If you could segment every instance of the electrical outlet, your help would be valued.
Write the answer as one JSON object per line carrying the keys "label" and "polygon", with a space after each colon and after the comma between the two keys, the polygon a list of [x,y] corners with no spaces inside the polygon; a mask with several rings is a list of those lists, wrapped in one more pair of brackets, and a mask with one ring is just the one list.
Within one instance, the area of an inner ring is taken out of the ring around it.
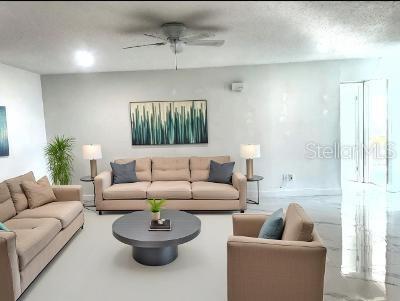
{"label": "electrical outlet", "polygon": [[289,182],[293,182],[294,180],[294,174],[291,174],[287,173],[289,174],[284,173],[283,175],[282,173],[282,182],[280,188],[284,188],[287,187]]}

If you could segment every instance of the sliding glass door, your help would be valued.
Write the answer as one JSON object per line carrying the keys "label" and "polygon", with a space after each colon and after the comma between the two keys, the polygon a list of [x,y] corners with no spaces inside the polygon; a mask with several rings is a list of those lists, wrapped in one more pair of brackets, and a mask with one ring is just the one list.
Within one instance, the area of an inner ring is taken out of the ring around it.
{"label": "sliding glass door", "polygon": [[388,172],[387,165],[387,149],[388,141],[387,136],[388,130],[387,105],[387,85],[386,80],[372,80],[364,83],[364,139],[366,148],[364,164],[365,176],[364,180],[365,182],[383,186],[387,184],[387,176]]}
{"label": "sliding glass door", "polygon": [[340,133],[341,155],[341,177],[342,183],[350,182],[363,182],[363,153],[362,148],[363,126],[362,120],[363,118],[363,83],[348,83],[340,85]]}

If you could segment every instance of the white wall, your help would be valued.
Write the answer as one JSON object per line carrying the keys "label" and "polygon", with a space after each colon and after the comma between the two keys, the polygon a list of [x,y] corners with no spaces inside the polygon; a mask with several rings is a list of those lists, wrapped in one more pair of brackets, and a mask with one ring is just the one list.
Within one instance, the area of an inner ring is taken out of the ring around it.
{"label": "white wall", "polygon": [[[59,133],[77,138],[74,182],[79,183],[79,177],[89,173],[89,163],[81,158],[81,144],[100,143],[103,148],[103,159],[99,163],[99,170],[109,169],[109,161],[123,157],[158,156],[207,155],[229,154],[236,161],[238,169],[245,171],[245,161],[239,157],[239,144],[244,143],[261,143],[261,158],[255,161],[255,173],[266,177],[261,184],[261,190],[268,193],[311,194],[340,192],[340,162],[336,159],[305,159],[305,144],[311,141],[330,145],[339,140],[339,84],[343,77],[349,76],[345,65],[351,65],[351,71],[362,71],[368,60],[334,61],[253,66],[180,70],[98,73],[42,76],[42,81],[46,123],[48,139]],[[129,101],[170,100],[184,100],[189,99],[208,99],[209,145],[160,146],[146,147],[131,146],[129,112]],[[295,174],[295,181],[284,190],[279,189],[283,172]],[[242,80],[246,86],[242,93],[230,92],[230,83]],[[90,193],[88,185],[85,193]]]}
{"label": "white wall", "polygon": [[41,83],[40,76],[36,74],[2,64],[0,64],[0,106],[6,106],[8,130],[8,134],[10,153],[9,157],[0,157],[0,181],[13,177],[32,170],[37,178],[47,174],[46,165],[43,153],[43,149],[46,144],[45,122],[44,119]]}

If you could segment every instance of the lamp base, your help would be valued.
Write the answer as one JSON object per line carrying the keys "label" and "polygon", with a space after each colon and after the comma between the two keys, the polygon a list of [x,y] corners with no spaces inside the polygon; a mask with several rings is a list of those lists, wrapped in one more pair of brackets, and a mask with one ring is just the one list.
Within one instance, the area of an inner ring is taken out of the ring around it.
{"label": "lamp base", "polygon": [[93,178],[95,178],[97,175],[97,161],[95,160],[90,160],[91,176]]}
{"label": "lamp base", "polygon": [[246,159],[246,175],[247,179],[249,179],[253,178],[254,174],[253,173],[253,159]]}

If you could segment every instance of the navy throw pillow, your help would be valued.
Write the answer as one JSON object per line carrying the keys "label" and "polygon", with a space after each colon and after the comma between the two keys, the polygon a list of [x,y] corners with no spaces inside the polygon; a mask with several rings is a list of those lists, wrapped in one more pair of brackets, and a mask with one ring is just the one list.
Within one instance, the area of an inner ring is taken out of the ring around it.
{"label": "navy throw pillow", "polygon": [[282,237],[283,232],[284,228],[283,213],[283,209],[281,208],[273,213],[272,215],[268,217],[261,228],[258,238],[271,239],[280,240]]}
{"label": "navy throw pillow", "polygon": [[230,184],[233,172],[233,170],[235,162],[230,162],[221,164],[215,161],[211,160],[210,163],[210,170],[208,180],[210,182],[222,183],[226,184]]}
{"label": "navy throw pillow", "polygon": [[111,166],[113,175],[113,183],[115,184],[128,183],[133,183],[138,181],[136,174],[136,161],[134,161],[124,164],[119,164],[111,162]]}

